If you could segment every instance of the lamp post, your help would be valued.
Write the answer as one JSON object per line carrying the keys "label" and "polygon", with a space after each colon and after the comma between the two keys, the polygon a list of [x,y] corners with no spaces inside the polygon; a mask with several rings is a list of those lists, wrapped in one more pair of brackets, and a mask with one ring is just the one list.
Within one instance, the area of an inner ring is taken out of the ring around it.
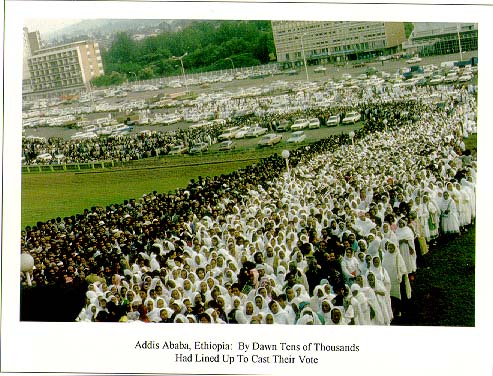
{"label": "lamp post", "polygon": [[185,72],[183,62],[183,58],[188,55],[188,52],[185,52],[182,56],[178,57],[174,56],[171,57],[171,59],[176,60],[180,60],[182,71],[182,75],[185,85],[187,93],[188,91],[188,86],[186,80]]}
{"label": "lamp post", "polygon": [[461,45],[460,32],[460,26],[461,25],[457,24],[457,30],[458,44],[460,56],[460,59],[462,62],[463,58]]}
{"label": "lamp post", "polygon": [[350,131],[352,132],[349,132],[349,135],[351,139],[352,144],[354,147],[354,138],[355,134],[354,131]]}
{"label": "lamp post", "polygon": [[289,150],[283,150],[281,154],[281,156],[285,159],[286,165],[286,167],[288,175],[290,174],[289,165],[289,158],[290,154]]}
{"label": "lamp post", "polygon": [[231,58],[227,57],[226,59],[225,57],[225,60],[229,60],[230,61],[232,65],[232,69],[234,70],[235,68],[233,60]]}
{"label": "lamp post", "polygon": [[303,39],[303,38],[306,34],[307,33],[303,33],[301,36],[301,43],[303,59],[305,69],[306,77],[307,82],[309,82],[309,77],[308,72],[306,59],[304,46]]}
{"label": "lamp post", "polygon": [[26,253],[22,253],[21,256],[21,272],[25,273],[26,279],[28,286],[32,286],[31,275],[34,265],[34,260],[33,258],[30,254]]}
{"label": "lamp post", "polygon": [[138,79],[138,78],[135,72],[130,71],[127,73],[132,74],[135,76],[135,81],[139,80]]}

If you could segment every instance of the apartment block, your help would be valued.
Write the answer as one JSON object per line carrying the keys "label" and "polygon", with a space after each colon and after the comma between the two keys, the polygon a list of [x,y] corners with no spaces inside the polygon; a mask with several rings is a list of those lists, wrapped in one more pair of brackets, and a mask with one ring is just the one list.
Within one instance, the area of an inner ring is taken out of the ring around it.
{"label": "apartment block", "polygon": [[98,43],[90,41],[82,41],[46,48],[42,48],[34,52],[27,60],[27,64],[30,77],[31,87],[34,92],[63,91],[67,89],[81,88],[89,85],[89,81],[94,78],[104,74],[100,51]]}
{"label": "apartment block", "polygon": [[286,66],[293,65],[302,65],[305,58],[308,64],[314,64],[363,59],[396,52],[400,50],[402,42],[406,40],[405,36],[404,23],[400,22],[367,22],[345,21],[272,21],[272,27],[278,62]]}

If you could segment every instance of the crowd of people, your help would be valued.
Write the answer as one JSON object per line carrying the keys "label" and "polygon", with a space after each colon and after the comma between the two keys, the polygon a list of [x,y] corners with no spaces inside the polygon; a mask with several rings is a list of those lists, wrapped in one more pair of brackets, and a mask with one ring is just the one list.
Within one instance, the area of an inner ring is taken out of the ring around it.
{"label": "crowd of people", "polygon": [[[360,112],[364,121],[368,115],[368,105],[373,108],[381,103],[398,100],[429,96],[437,90],[432,87],[391,88],[383,85],[383,87],[341,89],[327,88],[315,93],[300,94],[295,92],[285,96],[286,101],[281,109],[274,106],[276,96],[239,98],[226,101],[212,100],[191,106],[182,105],[168,110],[182,117],[185,112],[219,114],[224,113],[235,114],[224,124],[213,122],[200,128],[181,127],[172,131],[154,131],[143,134],[139,132],[117,137],[102,137],[86,139],[64,139],[60,137],[41,138],[24,137],[22,143],[23,164],[28,165],[51,163],[86,163],[104,161],[127,161],[167,155],[173,146],[180,144],[190,147],[202,142],[212,145],[218,142],[219,135],[227,128],[234,126],[259,125],[274,133],[282,121],[286,120],[292,123],[299,118],[318,118],[322,126],[326,126],[326,120],[333,115],[339,115],[341,120],[346,113],[355,110]],[[331,98],[330,105],[316,106],[318,97]],[[38,160],[38,155],[50,154],[51,160]]]}
{"label": "crowd of people", "polygon": [[351,141],[348,135],[336,135],[290,152],[288,169],[283,157],[275,155],[228,175],[193,179],[187,187],[168,194],[153,192],[138,198],[104,207],[94,207],[72,217],[56,218],[25,229],[21,235],[21,251],[34,257],[32,277],[21,272],[21,287],[26,290],[29,281],[35,286],[87,286],[86,303],[75,320],[81,322],[127,322],[334,325],[390,325],[395,318],[405,313],[406,305],[412,297],[413,278],[426,253],[439,241],[461,234],[475,223],[476,152],[466,149],[463,139],[476,131],[476,97],[468,90],[452,90],[440,92],[440,103],[416,99],[375,101],[359,107],[366,124]]}

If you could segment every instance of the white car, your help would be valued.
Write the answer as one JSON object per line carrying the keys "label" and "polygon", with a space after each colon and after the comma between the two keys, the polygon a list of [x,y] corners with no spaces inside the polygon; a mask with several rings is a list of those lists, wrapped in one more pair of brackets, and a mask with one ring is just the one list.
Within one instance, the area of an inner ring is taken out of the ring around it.
{"label": "white car", "polygon": [[272,146],[282,141],[282,136],[277,134],[266,134],[268,135],[264,135],[260,140],[259,139],[258,146],[263,147],[268,146]]}
{"label": "white car", "polygon": [[413,64],[421,62],[423,60],[419,57],[417,56],[415,56],[411,58],[407,60],[406,59],[406,63],[411,64]]}
{"label": "white car", "polygon": [[251,138],[258,137],[267,133],[267,128],[263,128],[258,126],[251,129],[247,132],[246,131],[245,137]]}
{"label": "white car", "polygon": [[329,117],[326,122],[327,127],[330,127],[339,125],[340,121],[340,116],[338,115],[333,115]]}
{"label": "white car", "polygon": [[169,154],[172,155],[176,155],[183,154],[187,153],[188,149],[187,147],[182,144],[181,145],[177,145],[172,147],[170,150]]}
{"label": "white car", "polygon": [[245,126],[241,128],[236,132],[236,133],[234,138],[237,139],[245,138],[247,133],[252,129],[250,126]]}
{"label": "white car", "polygon": [[291,136],[287,141],[289,143],[299,143],[303,142],[306,138],[305,132],[303,131],[295,131],[297,132],[293,132]]}
{"label": "white car", "polygon": [[227,129],[220,135],[218,137],[219,140],[225,140],[234,138],[239,129],[239,127],[232,127]]}
{"label": "white car", "polygon": [[311,129],[315,129],[320,128],[320,122],[318,118],[311,118],[307,121],[309,121],[309,125],[308,128]]}
{"label": "white car", "polygon": [[219,145],[219,150],[223,150],[221,151],[228,150],[232,150],[235,148],[235,144],[233,141],[229,140],[224,140],[226,141],[222,141]]}
{"label": "white car", "polygon": [[306,119],[302,118],[296,120],[291,127],[291,130],[294,131],[302,130],[308,127],[309,125],[309,121]]}
{"label": "white car", "polygon": [[326,68],[322,66],[317,66],[319,67],[314,68],[314,72],[317,73],[321,73],[326,72],[327,69]]}
{"label": "white car", "polygon": [[353,124],[357,122],[361,119],[361,114],[360,114],[357,112],[348,112],[342,121],[343,124]]}
{"label": "white car", "polygon": [[201,142],[193,146],[189,149],[189,153],[192,154],[196,154],[200,153],[205,152],[208,150],[208,144],[203,142]]}

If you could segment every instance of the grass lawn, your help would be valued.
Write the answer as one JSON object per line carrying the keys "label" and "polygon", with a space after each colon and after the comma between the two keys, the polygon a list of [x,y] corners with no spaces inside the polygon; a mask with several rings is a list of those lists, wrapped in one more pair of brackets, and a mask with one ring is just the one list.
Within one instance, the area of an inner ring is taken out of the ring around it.
{"label": "grass lawn", "polygon": [[115,203],[122,203],[125,199],[138,198],[145,194],[153,191],[164,192],[173,191],[179,187],[185,187],[191,179],[200,176],[212,176],[229,173],[253,163],[255,160],[208,161],[212,164],[197,164],[182,157],[175,157],[173,166],[168,166],[169,162],[163,163],[165,159],[155,160],[145,166],[141,163],[132,163],[126,168],[119,168],[79,173],[35,173],[22,175],[22,228],[28,225],[32,225],[39,221],[45,221],[58,216],[63,217],[77,214],[92,206],[105,206]]}
{"label": "grass lawn", "polygon": [[[125,167],[101,170],[86,170],[80,173],[66,172],[22,173],[22,191],[21,226],[34,225],[38,221],[46,221],[52,218],[69,216],[81,213],[84,209],[93,206],[105,206],[115,203],[122,203],[125,199],[141,197],[145,193],[154,191],[166,192],[185,187],[191,180],[201,176],[213,176],[230,173],[251,164],[274,153],[280,154],[283,149],[290,149],[301,146],[284,143],[290,137],[290,131],[282,134],[283,142],[268,148],[256,148],[258,139],[235,140],[237,149],[227,152],[218,152],[218,144],[212,146],[207,153],[200,155],[186,155],[166,156],[159,158],[150,158],[128,162]],[[307,130],[307,144],[333,134],[346,133],[361,127],[362,123],[348,126]]]}

